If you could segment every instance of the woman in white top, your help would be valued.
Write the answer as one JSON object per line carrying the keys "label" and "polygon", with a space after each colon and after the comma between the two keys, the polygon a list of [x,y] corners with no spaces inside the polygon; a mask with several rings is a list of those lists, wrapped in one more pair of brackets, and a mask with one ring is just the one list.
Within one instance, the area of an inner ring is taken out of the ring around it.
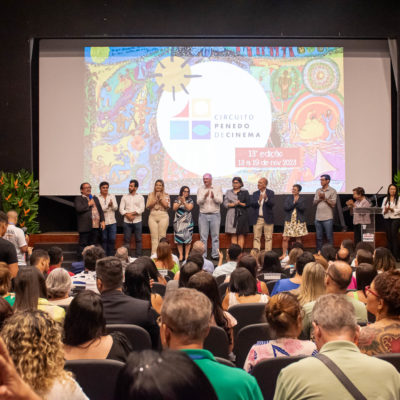
{"label": "woman in white top", "polygon": [[387,237],[388,247],[397,261],[400,261],[400,249],[398,235],[399,230],[400,226],[400,204],[398,187],[391,183],[388,187],[387,195],[382,202],[383,216],[385,220],[386,233]]}
{"label": "woman in white top", "polygon": [[102,237],[103,247],[105,251],[107,256],[113,256],[115,252],[115,244],[117,228],[116,220],[115,216],[115,212],[118,208],[118,204],[114,195],[108,193],[109,189],[109,182],[101,182],[99,186],[100,191],[100,195],[98,197],[101,206],[104,213],[105,223],[105,228],[102,233]]}

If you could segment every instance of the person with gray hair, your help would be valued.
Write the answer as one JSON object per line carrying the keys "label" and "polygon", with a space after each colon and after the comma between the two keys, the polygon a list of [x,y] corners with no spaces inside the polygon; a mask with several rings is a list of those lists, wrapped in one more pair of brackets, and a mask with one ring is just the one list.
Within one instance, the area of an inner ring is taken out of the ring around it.
{"label": "person with gray hair", "polygon": [[[319,355],[315,357],[308,357],[285,368],[279,373],[274,399],[284,400],[293,399],[352,399],[400,399],[400,377],[395,367],[385,361],[362,354],[356,345],[359,337],[359,327],[357,323],[354,307],[344,296],[336,294],[328,294],[322,296],[316,301],[312,315],[316,345],[319,351]],[[338,378],[341,373],[351,382],[346,385]],[[353,394],[358,392],[358,396]]]}
{"label": "person with gray hair", "polygon": [[193,243],[192,248],[190,255],[195,254],[200,254],[203,256],[204,260],[203,267],[202,269],[212,274],[214,271],[214,264],[209,260],[205,257],[205,247],[203,242],[199,240]]}
{"label": "person with gray hair", "polygon": [[210,381],[219,399],[241,400],[252,399],[262,399],[262,393],[254,377],[248,374],[243,370],[226,366],[217,362],[212,354],[207,350],[203,350],[203,343],[209,332],[212,313],[212,305],[210,300],[202,293],[194,289],[180,288],[166,294],[161,311],[160,324],[160,334],[163,347],[175,350],[182,350],[197,364]]}
{"label": "person with gray hair", "polygon": [[74,297],[69,296],[72,284],[71,277],[65,269],[61,268],[57,268],[51,271],[46,280],[46,284],[47,292],[49,299],[50,303],[60,306],[68,306]]}

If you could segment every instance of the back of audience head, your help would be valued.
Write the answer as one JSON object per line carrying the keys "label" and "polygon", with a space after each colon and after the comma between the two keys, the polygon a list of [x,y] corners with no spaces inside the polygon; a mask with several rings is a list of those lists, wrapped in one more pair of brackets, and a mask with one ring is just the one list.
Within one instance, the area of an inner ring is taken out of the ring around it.
{"label": "back of audience head", "polygon": [[[376,295],[372,294],[367,297],[367,306],[368,310],[378,317],[379,314],[383,314],[383,316],[399,318],[400,314],[400,270],[391,270],[380,273],[376,276],[372,283],[372,291],[376,292],[380,297],[376,298]],[[375,304],[377,300],[377,311],[372,310],[370,307],[371,299]]]}
{"label": "back of audience head", "polygon": [[37,309],[39,298],[47,298],[47,292],[44,278],[41,272],[35,267],[27,267],[19,270],[15,280],[15,298],[14,309],[19,311],[32,310]]}
{"label": "back of audience head", "polygon": [[158,244],[156,252],[157,260],[164,262],[168,267],[168,269],[172,269],[174,265],[174,262],[172,256],[172,250],[170,245],[169,242],[160,240],[159,244]]}
{"label": "back of audience head", "polygon": [[40,310],[25,311],[17,312],[7,319],[1,332],[1,335],[7,347],[18,372],[23,380],[30,385],[37,394],[44,396],[49,392],[56,380],[64,381],[70,378],[70,373],[64,370],[64,354],[61,339],[61,329],[58,323],[53,320],[48,313]]}
{"label": "back of audience head", "polygon": [[301,242],[296,241],[292,243],[291,248],[291,249],[298,248],[302,249],[304,252],[304,246],[302,242]]}
{"label": "back of audience head", "polygon": [[251,255],[242,253],[238,260],[237,267],[235,268],[245,268],[250,271],[250,273],[255,277],[253,278],[257,278],[258,267],[256,259]]}
{"label": "back of audience head", "polygon": [[50,263],[50,258],[48,252],[42,249],[37,249],[32,251],[32,253],[30,257],[30,265],[35,267],[39,269],[42,273],[46,273],[48,271]]}
{"label": "back of audience head", "polygon": [[320,297],[316,302],[312,312],[312,317],[314,329],[314,333],[317,347],[319,350],[327,341],[336,340],[339,336],[343,341],[343,335],[347,336],[348,340],[355,342],[358,336],[359,326],[358,328],[354,306],[345,297],[337,294],[328,294]]}
{"label": "back of audience head", "polygon": [[167,399],[184,400],[188,399],[197,400],[207,399],[218,400],[213,388],[207,378],[201,370],[184,352],[165,350],[161,353],[149,350],[145,350],[141,352],[131,353],[124,367],[120,373],[117,380],[115,397],[116,399],[137,400],[160,400]]}
{"label": "back of audience head", "polygon": [[245,268],[236,268],[232,273],[230,277],[229,288],[230,292],[236,293],[240,296],[248,296],[257,294],[257,283],[256,278],[252,275],[250,271]]}
{"label": "back of audience head", "polygon": [[200,271],[203,267],[204,263],[204,259],[202,253],[194,252],[192,251],[185,262],[192,262],[196,264],[200,269]]}
{"label": "back of audience head", "polygon": [[320,263],[316,262],[309,262],[305,267],[303,271],[302,278],[302,282],[299,289],[299,294],[298,299],[301,305],[303,305],[307,303],[315,300],[322,295],[325,294],[325,269]]}
{"label": "back of audience head", "polygon": [[319,264],[323,266],[324,270],[327,271],[329,265],[328,261],[325,258],[318,254],[314,254],[314,260],[319,263]]}
{"label": "back of audience head", "polygon": [[350,264],[350,254],[348,249],[343,247],[344,248],[341,248],[337,251],[336,258],[339,261],[343,261],[349,264]]}
{"label": "back of audience head", "polygon": [[302,248],[296,247],[291,250],[290,249],[289,256],[288,265],[295,265],[298,258],[304,251]]}
{"label": "back of audience head", "polygon": [[346,239],[342,241],[340,248],[345,248],[349,251],[350,257],[353,257],[354,255],[355,250],[354,243],[351,239]]}
{"label": "back of audience head", "polygon": [[4,298],[0,297],[0,330],[1,330],[7,318],[9,318],[13,313],[13,311],[10,305]]}
{"label": "back of audience head", "polygon": [[164,347],[171,347],[171,339],[172,335],[180,342],[176,347],[202,343],[209,332],[209,325],[212,312],[212,305],[210,300],[202,293],[194,289],[180,288],[179,289],[168,292],[164,298],[161,313],[161,327],[160,331],[162,342]]}
{"label": "back of audience head", "polygon": [[197,241],[195,241],[192,246],[191,253],[197,253],[203,255],[205,251],[205,247],[203,243],[199,240]]}
{"label": "back of audience head", "polygon": [[368,252],[373,253],[374,251],[374,247],[370,243],[361,241],[359,242],[358,242],[355,248],[355,250],[356,254],[358,250],[362,249],[368,251]]}
{"label": "back of audience head", "polygon": [[272,251],[267,251],[264,256],[264,259],[262,267],[262,272],[265,273],[282,273],[282,268],[280,263],[278,254],[276,252]]}
{"label": "back of audience head", "polygon": [[11,288],[11,275],[10,270],[7,264],[3,262],[0,262],[0,296],[3,296],[7,294]]}
{"label": "back of audience head", "polygon": [[230,261],[237,261],[238,258],[242,251],[242,248],[237,244],[231,244],[228,250],[228,256]]}
{"label": "back of audience head", "polygon": [[374,266],[370,264],[364,263],[362,263],[358,265],[358,266],[355,273],[356,274],[357,290],[359,290],[363,291],[363,292],[366,297],[366,294],[365,287],[371,285],[371,283],[378,273]]}
{"label": "back of audience head", "polygon": [[50,265],[56,265],[60,264],[63,260],[63,252],[61,248],[56,246],[53,246],[49,248],[48,253],[50,260]]}
{"label": "back of audience head", "polygon": [[96,266],[97,286],[100,292],[108,290],[114,290],[122,288],[123,276],[123,268],[121,260],[116,257],[106,257],[97,261]]}
{"label": "back of audience head", "polygon": [[356,265],[358,265],[362,263],[373,264],[373,255],[372,253],[368,251],[363,249],[358,249],[356,255]]}
{"label": "back of audience head", "polygon": [[103,314],[103,305],[100,296],[92,291],[86,290],[77,294],[70,304],[67,310],[64,323],[64,328],[63,343],[69,346],[78,346],[84,343],[97,339],[106,334],[105,328],[106,324]]}
{"label": "back of audience head", "polygon": [[330,264],[326,273],[326,277],[325,282],[327,287],[327,291],[331,293],[345,293],[351,281],[352,277],[352,269],[348,264],[341,261],[336,261]]}
{"label": "back of audience head", "polygon": [[327,243],[323,245],[320,251],[320,253],[328,262],[337,260],[336,259],[336,252],[337,252],[333,245]]}
{"label": "back of audience head", "polygon": [[50,272],[45,282],[46,284],[47,292],[49,299],[62,299],[68,296],[71,289],[71,283],[72,285],[71,279],[68,273],[65,269],[61,268],[57,268]]}
{"label": "back of audience head", "polygon": [[129,254],[128,250],[125,246],[121,246],[116,250],[115,257],[120,258],[122,262],[127,263],[129,263]]}
{"label": "back of audience head", "polygon": [[104,249],[99,246],[95,246],[86,250],[83,257],[84,265],[85,269],[89,270],[90,271],[95,271],[96,265],[97,260],[101,259],[105,257],[105,254]]}
{"label": "back of audience head", "polygon": [[312,253],[307,251],[304,251],[297,259],[295,266],[296,272],[298,275],[302,276],[304,268],[308,263],[314,262],[314,257]]}
{"label": "back of audience head", "polygon": [[161,275],[158,270],[154,262],[150,257],[146,256],[141,256],[134,261],[135,265],[143,265],[146,269],[151,279],[153,279],[157,283],[158,279]]}
{"label": "back of audience head", "polygon": [[379,271],[387,271],[396,269],[396,261],[390,250],[384,247],[378,247],[377,249],[376,247],[373,257],[373,264],[375,268]]}
{"label": "back of audience head", "polygon": [[200,266],[194,262],[192,261],[187,261],[184,266],[180,269],[179,280],[179,287],[186,287],[190,277],[199,272],[202,270]]}
{"label": "back of audience head", "polygon": [[300,334],[302,326],[301,323],[302,319],[301,314],[302,309],[295,295],[288,292],[281,292],[271,297],[266,306],[266,315],[267,321],[275,332],[278,338],[291,337],[295,336],[296,338]]}
{"label": "back of audience head", "polygon": [[136,298],[150,301],[151,297],[150,278],[148,271],[146,267],[141,261],[135,260],[136,261],[128,265],[125,271],[125,292],[130,296]]}

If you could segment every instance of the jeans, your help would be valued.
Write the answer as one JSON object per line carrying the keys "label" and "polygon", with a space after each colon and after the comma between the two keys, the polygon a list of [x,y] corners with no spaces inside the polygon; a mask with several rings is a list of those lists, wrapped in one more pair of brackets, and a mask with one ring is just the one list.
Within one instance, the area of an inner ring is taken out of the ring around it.
{"label": "jeans", "polygon": [[135,237],[136,257],[141,257],[142,255],[142,222],[134,223],[128,223],[124,222],[123,226],[124,238],[124,246],[128,248],[128,252],[130,249],[130,245],[132,232],[134,233]]}
{"label": "jeans", "polygon": [[219,240],[220,222],[221,218],[220,213],[209,214],[201,213],[200,212],[198,221],[199,227],[200,238],[203,243],[205,247],[205,255],[207,255],[207,244],[209,233],[211,236],[212,245],[211,258],[219,258]]}
{"label": "jeans", "polygon": [[330,220],[321,221],[315,220],[316,236],[316,247],[317,252],[322,249],[323,242],[323,238],[324,230],[326,235],[327,241],[328,243],[333,245],[333,219],[328,219]]}
{"label": "jeans", "polygon": [[109,224],[105,226],[105,228],[102,233],[102,236],[103,248],[105,251],[107,256],[114,256],[115,250],[115,244],[117,228],[117,223],[112,223],[114,224]]}

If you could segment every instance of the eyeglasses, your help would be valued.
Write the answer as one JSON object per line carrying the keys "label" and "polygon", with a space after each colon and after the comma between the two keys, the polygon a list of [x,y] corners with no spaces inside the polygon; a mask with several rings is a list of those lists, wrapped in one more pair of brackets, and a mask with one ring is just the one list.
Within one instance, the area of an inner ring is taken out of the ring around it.
{"label": "eyeglasses", "polygon": [[189,190],[183,190],[183,193],[189,193]]}
{"label": "eyeglasses", "polygon": [[375,296],[375,297],[380,298],[379,294],[378,294],[372,290],[371,289],[371,285],[370,287],[369,285],[365,287],[365,291],[368,293],[370,293]]}

